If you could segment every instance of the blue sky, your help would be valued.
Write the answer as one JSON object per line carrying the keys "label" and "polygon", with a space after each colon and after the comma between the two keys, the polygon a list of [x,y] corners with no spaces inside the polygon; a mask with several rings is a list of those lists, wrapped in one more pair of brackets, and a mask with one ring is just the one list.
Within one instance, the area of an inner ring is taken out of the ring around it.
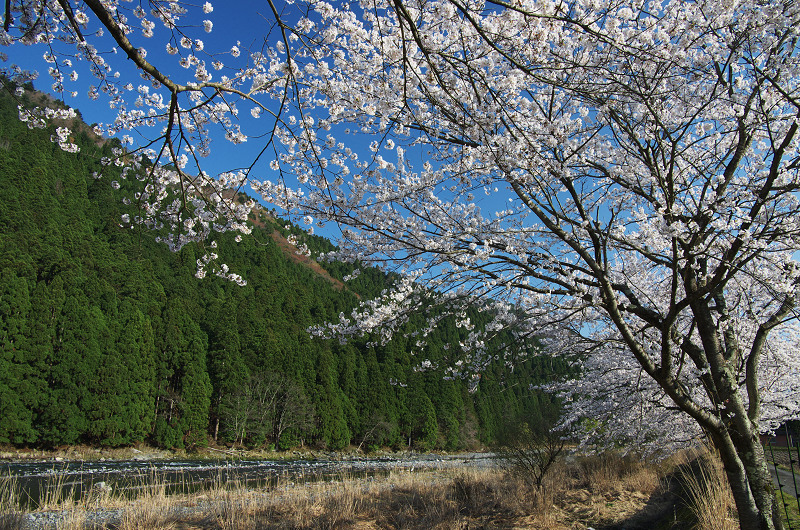
{"label": "blue sky", "polygon": [[[217,58],[233,69],[246,66],[248,51],[260,51],[274,18],[268,4],[262,0],[247,0],[227,3],[212,1],[213,12],[205,14],[200,1],[180,23],[187,26],[187,35],[193,39],[203,39],[205,49],[196,55],[204,60],[216,81],[225,71],[214,71],[210,65]],[[213,176],[225,171],[248,166],[265,144],[257,135],[268,131],[273,123],[270,119],[263,119],[256,122],[250,117],[250,106],[240,103],[239,109],[244,131],[249,137],[247,142],[234,146],[219,134],[213,139],[210,157],[201,160],[202,169]],[[128,36],[133,45],[147,48],[147,60],[180,83],[194,82],[194,68],[185,69],[178,65],[179,56],[167,54],[165,45],[172,34],[158,21],[152,38],[144,38],[138,19],[129,13],[129,24],[137,29]],[[116,117],[116,110],[109,108],[108,99],[102,95],[95,102],[87,96],[88,87],[97,81],[90,73],[86,64],[74,61],[73,67],[63,67],[65,78],[74,68],[79,74],[78,81],[65,83],[68,91],[77,91],[77,96],[73,97],[68,93],[54,95],[79,110],[87,123],[108,123]],[[41,56],[49,50],[42,45],[30,46],[15,45],[8,50],[9,62],[19,64],[25,68],[39,71],[41,77],[33,83],[40,90],[51,92],[51,81],[47,73],[49,66]],[[135,86],[142,82],[132,63],[121,52],[104,56],[123,82],[131,81]],[[269,150],[263,156],[252,175],[259,179],[275,179],[278,175],[268,167],[274,155]],[[353,143],[348,146],[364,155],[371,138],[359,134],[340,138]],[[109,51],[116,45],[109,36],[90,41],[101,51]],[[407,152],[407,159],[419,168],[425,153],[413,150]],[[315,228],[317,233],[335,240],[339,234],[337,227]],[[476,192],[476,200],[504,208],[508,204],[497,204],[498,199]],[[239,44],[242,54],[238,59],[233,58],[230,52],[232,46]],[[275,45],[281,34],[275,31],[268,37],[268,45]],[[204,19],[213,22],[213,31],[207,34],[202,27]],[[97,28],[97,24],[90,14],[90,25],[85,34]],[[127,98],[130,109],[137,94],[129,92]],[[297,20],[296,15],[288,14],[286,21],[291,23]],[[74,47],[65,46],[62,51],[73,54]],[[177,41],[179,34],[172,42],[184,53]],[[124,4],[132,9],[136,4]]]}
{"label": "blue sky", "polygon": [[[204,44],[203,51],[195,54],[207,63],[207,67],[217,81],[224,74],[246,65],[249,52],[261,50],[267,33],[274,24],[274,17],[268,4],[262,0],[246,0],[234,2],[211,2],[214,8],[211,13],[204,13],[199,2],[179,23],[187,26],[186,35],[193,39],[201,39]],[[59,57],[59,65],[65,78],[74,70],[79,74],[76,82],[65,81],[65,93],[53,93],[48,69],[53,66],[42,58],[51,49],[43,45],[24,46],[15,45],[5,50],[9,57],[3,68],[15,63],[27,70],[36,70],[40,76],[33,82],[36,88],[63,100],[69,105],[79,110],[87,123],[109,123],[116,117],[117,111],[109,107],[109,100],[101,94],[98,100],[88,98],[89,87],[97,82],[88,69],[86,62],[72,59],[72,66],[64,66],[63,60],[74,54],[74,46],[58,45],[52,49]],[[267,118],[257,122],[250,117],[250,106],[240,103],[239,108],[244,131],[249,137],[246,143],[233,145],[218,134],[212,139],[211,156],[201,159],[202,169],[213,176],[225,171],[248,166],[263,147],[264,141],[256,137],[270,129],[272,121]],[[146,48],[148,61],[181,84],[194,81],[194,68],[185,69],[178,65],[179,55],[168,55],[165,46],[171,34],[158,20],[152,38],[144,37],[138,20],[130,13],[128,19],[130,25],[137,28],[128,36],[134,46]],[[137,70],[123,52],[111,53],[116,43],[107,35],[99,39],[89,36],[89,40],[102,53],[114,70],[120,72],[120,80],[138,85],[142,83]],[[254,176],[262,178],[275,178],[277,174],[267,167],[273,156],[268,150],[260,160]],[[210,64],[218,59],[231,69],[214,70]],[[90,13],[90,21],[86,36],[99,26]],[[213,30],[208,34],[203,27],[204,19],[213,22]],[[281,35],[276,31],[269,36],[268,44],[273,45]],[[242,55],[237,59],[232,56],[231,48],[238,45]],[[137,94],[128,92],[126,98],[130,109]],[[171,40],[183,55],[186,51],[177,42],[179,34]],[[324,235],[335,238],[336,230],[323,230]],[[297,17],[289,13],[286,20],[294,21]],[[122,3],[124,7],[136,5]]]}

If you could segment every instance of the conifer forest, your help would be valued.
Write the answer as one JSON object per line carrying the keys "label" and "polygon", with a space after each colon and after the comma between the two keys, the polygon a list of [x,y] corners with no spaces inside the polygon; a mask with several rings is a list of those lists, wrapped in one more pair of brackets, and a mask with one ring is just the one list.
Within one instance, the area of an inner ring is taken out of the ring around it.
{"label": "conifer forest", "polygon": [[[114,179],[113,169],[104,169],[103,179],[92,176],[117,142],[99,139],[85,123],[73,122],[79,154],[66,153],[51,141],[52,129],[30,129],[16,117],[18,103],[5,92],[0,99],[0,380],[0,443],[44,447],[77,444],[113,446],[147,443],[166,448],[196,448],[212,443],[241,447],[286,449],[303,445],[336,450],[351,445],[367,450],[378,447],[455,450],[491,443],[507,419],[523,414],[533,418],[552,399],[530,388],[568,370],[564,361],[530,355],[530,346],[519,346],[520,361],[512,369],[501,362],[491,365],[479,377],[447,379],[435,366],[448,360],[444,346],[466,332],[446,318],[427,339],[426,357],[434,367],[423,371],[414,353],[414,321],[385,346],[365,338],[345,343],[311,337],[306,329],[354,308],[360,299],[377,296],[392,279],[376,269],[367,268],[345,287],[342,278],[353,271],[354,265],[315,262],[298,254],[286,239],[293,235],[317,252],[334,248],[328,240],[305,232],[261,208],[250,218],[254,234],[236,243],[232,234],[219,235],[215,241],[232,267],[248,279],[244,288],[219,277],[195,278],[197,258],[205,251],[192,244],[173,254],[148,231],[118,223],[126,208],[135,217],[136,205],[122,199],[136,180]],[[28,86],[24,97],[38,104],[59,105]],[[513,347],[505,337],[497,337],[497,348]]]}

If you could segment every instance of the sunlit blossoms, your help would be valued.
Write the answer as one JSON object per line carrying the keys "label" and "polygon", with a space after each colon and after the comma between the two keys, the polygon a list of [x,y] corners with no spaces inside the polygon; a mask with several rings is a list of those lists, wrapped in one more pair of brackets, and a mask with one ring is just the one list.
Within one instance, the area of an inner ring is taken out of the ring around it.
{"label": "sunlit blossoms", "polygon": [[79,151],[79,147],[77,145],[70,141],[71,130],[66,127],[58,127],[56,130],[56,134],[52,139],[53,142],[58,144],[61,149],[67,152],[75,153]]}
{"label": "sunlit blossoms", "polygon": [[[43,108],[39,107],[30,108],[19,106],[18,108],[20,121],[25,122],[29,128],[44,128],[49,123],[54,120],[73,120],[77,115],[74,109],[70,108],[64,109],[55,109],[48,107]],[[68,128],[61,128],[53,141],[60,142],[65,141],[70,132]]]}

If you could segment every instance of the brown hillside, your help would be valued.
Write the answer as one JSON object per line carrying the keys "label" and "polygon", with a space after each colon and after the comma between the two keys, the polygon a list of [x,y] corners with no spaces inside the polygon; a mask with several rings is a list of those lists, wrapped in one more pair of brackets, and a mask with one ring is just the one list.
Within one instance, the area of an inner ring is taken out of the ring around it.
{"label": "brown hillside", "polygon": [[346,289],[345,283],[333,277],[317,262],[311,258],[298,252],[298,248],[292,244],[275,229],[276,221],[273,216],[260,206],[256,206],[250,217],[250,221],[254,226],[265,230],[276,243],[286,256],[293,261],[308,267],[317,274],[331,283],[335,289],[340,290]]}

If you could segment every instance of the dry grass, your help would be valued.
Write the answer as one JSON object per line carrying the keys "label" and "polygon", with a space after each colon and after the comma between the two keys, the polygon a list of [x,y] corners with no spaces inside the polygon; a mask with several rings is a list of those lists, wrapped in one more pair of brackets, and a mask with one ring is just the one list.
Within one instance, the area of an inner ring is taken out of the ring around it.
{"label": "dry grass", "polygon": [[[550,511],[557,523],[550,528],[570,528],[574,525],[597,526],[616,526],[622,524],[632,527],[640,527],[649,521],[662,519],[672,506],[673,498],[662,484],[662,475],[660,467],[629,457],[621,457],[612,453],[596,456],[579,458],[574,465],[562,468],[559,473],[567,476],[552,476],[556,481],[556,497],[559,501],[554,504]],[[549,528],[546,524],[535,528]]]}
{"label": "dry grass", "polygon": [[[37,503],[37,510],[42,511],[59,512],[60,516],[57,530],[82,530],[86,525],[86,515],[89,502],[98,502],[97,496],[86,495],[83,499],[78,501],[77,484],[67,483],[65,475],[59,475],[43,492]],[[22,527],[24,515],[24,511],[22,507],[27,499],[23,499],[20,489],[13,478],[3,477],[0,480],[0,530],[16,530]]]}
{"label": "dry grass", "polygon": [[585,460],[573,465],[558,465],[548,475],[540,489],[528,487],[524,480],[499,470],[468,470],[394,474],[381,481],[347,480],[328,486],[324,492],[312,492],[275,505],[255,516],[258,529],[398,528],[411,529],[500,528],[566,529],[613,525],[631,521],[646,510],[647,501],[661,489],[659,478],[651,466],[632,464],[620,465],[620,459],[607,458],[600,460]]}
{"label": "dry grass", "polygon": [[735,530],[739,528],[734,501],[720,460],[713,452],[707,451],[691,462],[682,465],[682,482],[686,493],[688,506],[697,522],[696,530]]}
{"label": "dry grass", "polygon": [[58,526],[58,530],[84,530],[86,523],[86,512],[82,510],[73,509],[67,511]]}
{"label": "dry grass", "polygon": [[12,530],[21,526],[21,519],[22,515],[19,511],[20,502],[18,489],[16,483],[7,477],[2,477],[0,480],[0,530]]}
{"label": "dry grass", "polygon": [[414,472],[392,472],[386,476],[374,478],[342,476],[324,482],[297,484],[287,482],[262,489],[249,489],[235,480],[225,481],[220,477],[210,490],[191,494],[169,495],[159,477],[150,477],[132,501],[114,493],[98,500],[75,502],[71,509],[62,503],[59,508],[69,510],[58,530],[76,530],[83,525],[82,514],[99,507],[118,510],[118,516],[111,526],[117,530],[150,529],[202,530],[341,529],[401,529],[524,528],[553,530],[624,525],[635,527],[637,521],[660,516],[652,500],[662,490],[656,468],[643,463],[611,456],[581,459],[569,464],[561,463],[551,469],[540,488],[530,488],[524,480],[497,469],[430,470]]}
{"label": "dry grass", "polygon": [[137,493],[134,500],[126,503],[123,499],[116,497],[107,505],[122,508],[122,512],[117,530],[151,530],[175,528],[176,519],[173,515],[173,508],[179,497],[167,494],[166,482],[154,473],[142,481],[137,487]]}

